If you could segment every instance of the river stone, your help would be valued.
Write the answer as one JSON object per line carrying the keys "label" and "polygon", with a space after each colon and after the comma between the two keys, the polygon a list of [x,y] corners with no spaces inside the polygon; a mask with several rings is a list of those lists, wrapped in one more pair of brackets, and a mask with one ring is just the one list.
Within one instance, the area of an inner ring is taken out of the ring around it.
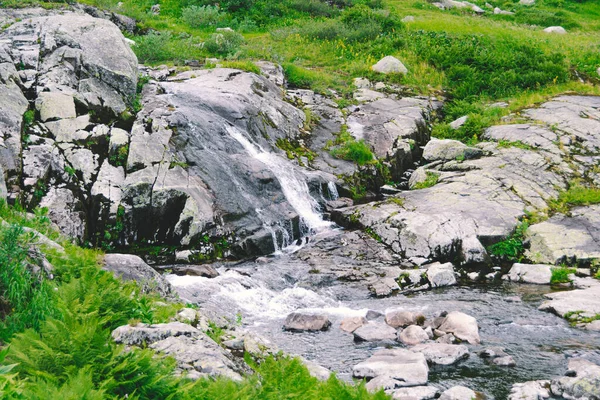
{"label": "river stone", "polygon": [[44,122],[51,120],[77,118],[73,96],[59,92],[41,92],[36,100],[36,108],[39,112],[41,121]]}
{"label": "river stone", "polygon": [[493,358],[490,363],[500,366],[508,367],[512,367],[516,366],[516,363],[512,356],[506,356],[502,357]]}
{"label": "river stone", "polygon": [[385,322],[389,325],[395,328],[404,328],[408,326],[417,324],[417,315],[419,314],[410,311],[398,310],[394,310],[386,312],[385,317]]}
{"label": "river stone", "polygon": [[397,349],[383,349],[376,352],[368,359],[354,366],[353,371],[353,376],[360,379],[365,378],[369,379],[381,376],[389,377],[399,381],[401,386],[416,386],[425,385],[428,380],[428,366],[424,355],[419,353],[415,353],[408,350],[395,348]]}
{"label": "river stone", "polygon": [[103,269],[111,272],[116,276],[124,280],[134,280],[140,284],[143,291],[148,292],[157,291],[161,296],[168,297],[172,296],[172,288],[165,278],[142,260],[141,258],[135,255],[125,254],[106,254],[103,261]]}
{"label": "river stone", "polygon": [[467,122],[468,118],[467,114],[453,121],[449,124],[451,128],[455,130],[460,128],[461,127]]}
{"label": "river stone", "polygon": [[407,399],[425,400],[434,399],[438,396],[440,390],[435,387],[431,386],[416,386],[414,387],[409,387],[397,389],[392,391],[392,399],[406,400]]}
{"label": "river stone", "polygon": [[441,332],[451,333],[460,340],[469,342],[471,344],[479,344],[480,340],[477,322],[475,318],[461,312],[453,311],[448,314],[439,328]]}
{"label": "river stone", "polygon": [[373,71],[385,74],[394,73],[407,74],[408,72],[407,68],[403,64],[400,60],[392,56],[386,56],[379,61],[374,65],[371,68]]}
{"label": "river stone", "polygon": [[576,262],[586,264],[600,258],[600,248],[597,244],[600,240],[600,204],[584,207],[576,207],[571,210],[569,216],[558,214],[541,223],[530,226],[525,235],[529,239],[530,247],[526,253],[527,257],[537,262],[552,264],[559,264],[566,261],[572,264]]}
{"label": "river stone", "polygon": [[398,336],[398,340],[406,345],[411,346],[427,341],[429,338],[428,334],[419,326],[415,325],[411,325],[399,332]]}
{"label": "river stone", "polygon": [[517,383],[512,386],[510,394],[508,400],[539,400],[546,399],[550,398],[550,381],[546,380],[540,380],[536,381],[532,381],[521,383]]}
{"label": "river stone", "polygon": [[448,263],[442,264],[438,262],[423,267],[427,269],[426,275],[432,287],[436,287],[451,286],[457,283],[454,270],[452,263]]}
{"label": "river stone", "polygon": [[355,341],[363,341],[370,342],[392,340],[396,339],[396,329],[386,324],[377,322],[370,322],[353,331]]}
{"label": "river stone", "polygon": [[563,27],[559,26],[550,26],[552,27],[545,28],[543,31],[547,33],[566,34],[567,32]]}
{"label": "river stone", "polygon": [[462,386],[455,386],[443,392],[439,399],[440,400],[472,400],[477,398],[477,394],[472,390],[466,387]]}
{"label": "river stone", "polygon": [[311,376],[316,378],[321,381],[327,381],[331,375],[332,372],[328,369],[312,361],[304,359],[300,359],[304,365],[308,370]]}
{"label": "river stone", "polygon": [[154,343],[163,340],[169,337],[176,337],[181,336],[194,337],[199,336],[202,332],[190,325],[179,322],[171,322],[164,324],[155,324],[151,325],[145,324],[138,324],[134,326],[126,325],[116,328],[111,334],[116,343],[128,345],[135,345],[139,346]]}
{"label": "river stone", "polygon": [[549,293],[544,296],[550,300],[544,301],[539,307],[540,310],[552,312],[562,317],[569,313],[580,312],[592,316],[600,314],[600,286],[593,286],[587,289],[578,289],[569,291]]}
{"label": "river stone", "polygon": [[551,391],[553,395],[560,396],[569,399],[596,399],[600,398],[600,366],[584,359],[578,358],[569,359],[567,376],[559,378],[553,379],[551,383]]}
{"label": "river stone", "polygon": [[438,365],[451,365],[469,357],[469,351],[467,347],[463,345],[459,345],[438,343],[428,343],[426,344],[420,344],[409,349],[412,351],[424,354],[428,362],[428,363]]}
{"label": "river stone", "polygon": [[343,319],[340,323],[340,329],[343,331],[351,333],[355,331],[357,329],[368,323],[368,322],[366,318],[361,316],[356,316],[358,317],[350,317]]}
{"label": "river stone", "polygon": [[323,314],[310,314],[298,312],[295,312],[288,315],[282,328],[287,331],[297,332],[308,331],[324,331],[330,328],[331,323],[327,315]]}
{"label": "river stone", "polygon": [[550,284],[553,266],[541,264],[526,264],[514,263],[508,274],[504,278],[513,282],[518,282],[536,284]]}
{"label": "river stone", "polygon": [[403,382],[384,375],[380,375],[372,379],[366,383],[365,388],[370,392],[374,392],[378,391],[382,389],[386,392],[403,386]]}
{"label": "river stone", "polygon": [[454,160],[460,157],[466,159],[470,159],[479,157],[484,153],[481,149],[469,147],[459,141],[450,139],[433,139],[428,142],[423,151],[423,158],[427,161],[431,162],[440,160],[445,161]]}
{"label": "river stone", "polygon": [[214,278],[220,275],[218,272],[213,266],[209,265],[187,265],[183,266],[173,266],[172,270],[174,274],[182,276],[197,276],[209,278]]}
{"label": "river stone", "polygon": [[502,347],[489,347],[479,352],[478,355],[482,358],[487,358],[491,359],[501,357],[508,356],[508,354],[506,353]]}

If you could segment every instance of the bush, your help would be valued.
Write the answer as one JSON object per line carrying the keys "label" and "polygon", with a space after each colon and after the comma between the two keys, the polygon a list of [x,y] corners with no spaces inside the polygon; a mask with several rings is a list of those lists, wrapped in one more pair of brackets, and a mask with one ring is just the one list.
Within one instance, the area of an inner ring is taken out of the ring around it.
{"label": "bush", "polygon": [[525,237],[525,233],[529,226],[528,222],[524,221],[517,226],[515,231],[511,236],[504,240],[488,247],[488,251],[491,255],[510,262],[519,262],[523,259],[523,255],[525,248],[523,244],[523,241]]}
{"label": "bush", "polygon": [[560,267],[552,268],[551,273],[551,279],[550,283],[554,284],[563,283],[567,283],[572,282],[568,275],[575,273],[576,269],[562,266]]}
{"label": "bush", "polygon": [[188,26],[196,28],[211,27],[217,26],[228,18],[225,13],[221,12],[218,5],[213,6],[209,5],[203,6],[193,6],[182,9],[182,19]]}
{"label": "bush", "polygon": [[136,44],[134,49],[140,63],[153,63],[165,61],[172,59],[175,55],[171,48],[172,35],[168,32],[159,33],[155,32],[150,32],[149,34],[136,38]]}
{"label": "bush", "polygon": [[227,30],[225,31],[218,32],[210,36],[210,38],[206,40],[204,47],[206,50],[213,54],[224,56],[232,56],[239,51],[240,47],[244,42],[244,37],[236,32]]}

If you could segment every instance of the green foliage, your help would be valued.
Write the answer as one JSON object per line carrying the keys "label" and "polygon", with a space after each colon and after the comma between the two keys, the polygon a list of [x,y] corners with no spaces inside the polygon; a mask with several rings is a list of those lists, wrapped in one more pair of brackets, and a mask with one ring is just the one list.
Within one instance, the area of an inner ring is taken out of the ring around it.
{"label": "green foliage", "polygon": [[590,205],[595,204],[600,204],[600,189],[595,187],[589,187],[585,186],[580,182],[576,181],[571,183],[568,190],[560,193],[558,199],[549,203],[552,211],[557,212],[568,212],[569,207]]}
{"label": "green foliage", "polygon": [[426,178],[424,181],[416,183],[413,188],[413,189],[417,190],[418,189],[422,189],[431,187],[437,184],[439,179],[439,175],[438,174],[433,172],[427,171],[426,174]]}
{"label": "green foliage", "polygon": [[24,132],[34,123],[35,119],[35,110],[30,109],[26,111],[25,112],[23,116],[23,130]]}
{"label": "green foliage", "polygon": [[35,265],[33,260],[29,259],[29,248],[35,240],[35,235],[31,233],[25,233],[22,227],[15,225],[5,228],[0,228],[0,315],[1,319],[0,326],[0,340],[5,341],[15,333],[30,327],[38,330],[45,319],[56,314],[52,286],[47,280],[43,269]]}
{"label": "green foliage", "polygon": [[525,249],[523,243],[529,224],[527,220],[523,220],[517,227],[512,235],[506,239],[490,246],[487,249],[489,254],[500,259],[513,262],[521,262],[523,255]]}
{"label": "green foliage", "polygon": [[117,167],[121,166],[125,167],[127,165],[127,161],[129,150],[129,145],[125,145],[120,147],[114,153],[109,156],[109,162],[113,165]]}
{"label": "green foliage", "polygon": [[209,320],[208,326],[209,324],[209,330],[206,332],[208,336],[212,339],[217,343],[221,344],[222,343],[225,332],[221,327],[217,326],[214,322],[210,321]]}
{"label": "green foliage", "polygon": [[151,32],[146,35],[135,38],[136,44],[134,49],[140,63],[152,63],[163,62],[175,58],[175,54],[172,48],[171,43],[173,39],[172,34],[168,32],[158,33],[160,32]]}
{"label": "green foliage", "polygon": [[236,31],[221,31],[211,35],[204,43],[204,48],[212,54],[224,56],[233,56],[239,51],[241,46],[244,42],[244,37]]}
{"label": "green foliage", "polygon": [[357,141],[348,131],[346,125],[343,125],[341,131],[337,136],[336,141],[332,144],[336,146],[329,151],[334,157],[354,162],[361,166],[374,161],[374,156],[369,146],[362,140]]}
{"label": "green foliage", "polygon": [[316,155],[315,153],[306,147],[302,143],[297,140],[285,139],[279,138],[276,142],[277,147],[286,152],[286,156],[290,159],[296,159],[300,165],[304,165],[302,159],[305,158],[309,164],[315,159]]}
{"label": "green foliage", "polygon": [[563,266],[560,267],[552,268],[551,281],[550,279],[551,284],[567,283],[572,282],[568,275],[575,273],[576,269],[574,268],[570,268]]}
{"label": "green foliage", "polygon": [[531,150],[534,148],[533,147],[520,141],[516,141],[500,140],[498,143],[498,147],[501,148],[505,148],[514,147],[526,150]]}
{"label": "green foliage", "polygon": [[198,6],[193,6],[182,8],[182,20],[189,26],[195,28],[217,27],[228,17],[225,13],[221,12],[218,5],[210,6],[212,5]]}

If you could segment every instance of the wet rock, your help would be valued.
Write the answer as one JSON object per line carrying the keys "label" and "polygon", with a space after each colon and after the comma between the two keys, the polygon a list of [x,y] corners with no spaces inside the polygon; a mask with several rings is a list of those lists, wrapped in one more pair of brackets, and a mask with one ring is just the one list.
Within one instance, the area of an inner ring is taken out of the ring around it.
{"label": "wet rock", "polygon": [[481,358],[490,359],[508,356],[508,355],[504,350],[502,347],[489,347],[479,352],[478,354]]}
{"label": "wet rock", "polygon": [[355,341],[360,341],[374,342],[378,341],[392,341],[396,339],[396,329],[393,328],[386,324],[375,322],[370,322],[360,327],[353,332]]}
{"label": "wet rock", "polygon": [[283,330],[295,332],[310,331],[325,331],[332,325],[327,315],[321,314],[308,314],[296,312],[288,315],[284,324]]}
{"label": "wet rock", "polygon": [[331,375],[331,371],[324,367],[310,360],[302,359],[303,364],[305,365],[311,375],[321,381],[327,381]]}
{"label": "wet rock", "polygon": [[481,149],[469,147],[459,141],[448,139],[433,139],[428,142],[423,151],[423,158],[429,162],[438,161],[445,161],[454,160],[460,157],[464,159],[470,159],[479,157],[484,154]]}
{"label": "wet rock", "polygon": [[436,287],[451,286],[457,283],[456,279],[453,265],[449,263],[442,264],[438,262],[437,263],[431,264],[423,267],[427,269],[426,274],[430,284],[432,287]]}
{"label": "wet rock", "polygon": [[539,380],[537,381],[531,381],[523,383],[517,383],[512,386],[510,394],[508,400],[539,400],[546,399],[550,398],[550,381],[544,380]]}
{"label": "wet rock", "polygon": [[559,264],[564,261],[584,263],[600,258],[600,249],[596,244],[600,239],[600,204],[586,207],[577,207],[572,209],[569,216],[558,214],[541,223],[533,225],[527,230],[526,235],[530,243],[530,248],[526,253],[527,257],[537,262],[552,264]]}
{"label": "wet rock", "polygon": [[553,266],[540,264],[526,264],[514,263],[508,274],[503,278],[514,282],[518,282],[536,284],[550,284]]}
{"label": "wet rock", "polygon": [[207,265],[188,265],[184,266],[174,266],[173,271],[176,275],[185,276],[197,276],[209,278],[214,278],[220,275],[218,272],[213,266]]}
{"label": "wet rock", "polygon": [[417,317],[419,314],[410,311],[398,310],[393,310],[385,313],[385,322],[389,325],[395,328],[404,328],[408,326],[417,324]]}
{"label": "wet rock", "polygon": [[391,278],[381,278],[383,279],[378,279],[373,283],[369,287],[371,291],[375,296],[380,297],[385,297],[390,295],[396,291],[400,290],[398,284],[395,279]]}
{"label": "wet rock", "polygon": [[179,322],[172,322],[165,324],[153,324],[155,325],[140,324],[133,326],[127,325],[116,328],[111,334],[116,343],[128,345],[135,345],[137,346],[154,343],[170,337],[177,337],[181,336],[192,337],[198,337],[202,332],[190,325]]}
{"label": "wet rock", "polygon": [[442,324],[440,325],[439,330],[447,333],[451,333],[460,340],[469,342],[471,344],[479,344],[480,340],[477,322],[475,318],[461,312],[453,311],[448,314]]}
{"label": "wet rock", "polygon": [[383,349],[377,351],[368,359],[356,365],[353,369],[353,376],[357,378],[366,378],[368,379],[383,376],[397,380],[401,386],[414,386],[425,385],[428,380],[428,367],[424,355],[407,350],[401,349]]}
{"label": "wet rock", "polygon": [[472,400],[477,398],[477,394],[472,390],[466,387],[462,386],[455,386],[443,392],[439,399],[440,400]]}
{"label": "wet rock", "polygon": [[499,357],[491,359],[491,363],[495,364],[495,365],[507,367],[512,367],[516,366],[516,363],[512,356],[505,356],[503,357]]}
{"label": "wet rock", "polygon": [[600,286],[594,286],[587,289],[580,289],[569,291],[549,293],[544,296],[550,300],[544,301],[538,309],[552,312],[564,318],[569,313],[582,313],[589,316],[594,316],[600,314]]}
{"label": "wet rock", "polygon": [[395,73],[405,74],[409,72],[402,62],[396,58],[392,56],[386,56],[379,61],[374,65],[371,68],[373,71],[385,74]]}
{"label": "wet rock", "polygon": [[429,343],[425,344],[420,344],[409,349],[412,351],[424,354],[428,362],[428,363],[436,365],[449,365],[454,364],[469,357],[469,351],[467,347],[463,345],[459,345],[438,343]]}
{"label": "wet rock", "polygon": [[416,325],[411,325],[399,332],[398,336],[398,340],[405,344],[405,345],[412,346],[429,340],[429,337],[425,331],[420,327]]}
{"label": "wet rock", "polygon": [[397,389],[392,391],[392,399],[397,399],[402,400],[409,399],[424,400],[435,399],[441,391],[435,387],[431,386],[417,386],[415,387],[409,387]]}
{"label": "wet rock", "polygon": [[340,323],[340,329],[346,332],[352,333],[353,332],[357,329],[368,323],[368,320],[364,317],[359,317],[361,316],[357,317],[350,317],[343,319]]}
{"label": "wet rock", "polygon": [[454,344],[458,342],[458,340],[454,335],[450,334],[446,334],[439,336],[436,340],[437,343],[452,344]]}
{"label": "wet rock", "polygon": [[568,399],[593,399],[600,398],[600,366],[584,359],[576,358],[569,360],[568,367],[567,376],[559,378],[553,379],[551,383],[551,391],[554,396],[562,396]]}
{"label": "wet rock", "polygon": [[139,283],[144,291],[148,292],[155,291],[165,297],[171,297],[173,292],[171,285],[161,275],[148,265],[138,256],[126,254],[108,254],[104,256],[103,269],[114,273],[118,277],[124,280],[134,280]]}

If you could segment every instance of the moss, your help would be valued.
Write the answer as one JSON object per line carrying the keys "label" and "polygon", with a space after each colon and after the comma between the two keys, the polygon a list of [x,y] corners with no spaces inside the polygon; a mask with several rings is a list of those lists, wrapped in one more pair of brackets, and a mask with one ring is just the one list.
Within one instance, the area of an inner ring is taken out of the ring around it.
{"label": "moss", "polygon": [[439,175],[436,173],[432,173],[434,172],[427,171],[426,174],[426,178],[424,181],[416,183],[413,188],[415,190],[428,188],[433,186],[437,184],[439,179]]}

